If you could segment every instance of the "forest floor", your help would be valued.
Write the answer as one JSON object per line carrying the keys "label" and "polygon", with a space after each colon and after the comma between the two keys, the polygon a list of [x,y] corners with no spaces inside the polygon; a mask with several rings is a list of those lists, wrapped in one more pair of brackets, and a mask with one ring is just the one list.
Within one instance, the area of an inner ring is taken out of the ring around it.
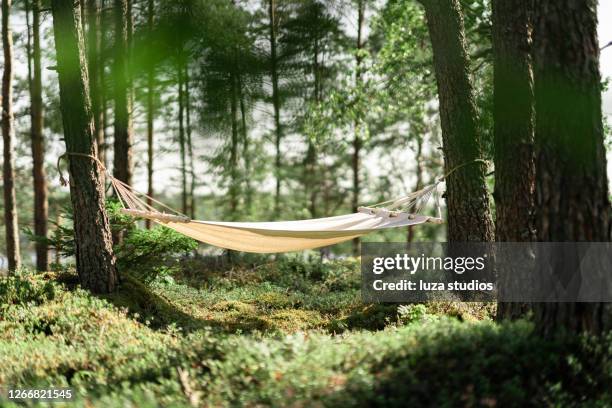
{"label": "forest floor", "polygon": [[[500,324],[492,322],[495,305],[478,303],[433,303],[425,305],[362,305],[359,289],[359,269],[357,261],[309,262],[292,257],[258,265],[231,266],[196,260],[184,261],[179,270],[141,279],[125,273],[119,291],[111,296],[97,297],[75,287],[76,277],[70,272],[25,275],[0,282],[0,387],[74,387],[78,406],[120,407],[225,406],[476,406],[572,405],[609,406],[612,400],[612,337],[602,341],[586,337],[545,339],[535,334],[529,321]],[[0,406],[13,406],[6,400],[0,395]]]}

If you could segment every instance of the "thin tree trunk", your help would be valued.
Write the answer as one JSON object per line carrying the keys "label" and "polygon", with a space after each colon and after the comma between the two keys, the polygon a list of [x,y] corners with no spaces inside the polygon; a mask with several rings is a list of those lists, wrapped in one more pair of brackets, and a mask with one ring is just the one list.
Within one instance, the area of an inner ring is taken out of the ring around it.
{"label": "thin tree trunk", "polygon": [[98,75],[100,98],[100,103],[99,112],[101,119],[101,128],[96,141],[97,142],[98,154],[100,161],[108,167],[106,151],[107,151],[107,130],[108,126],[107,101],[107,90],[105,78],[106,78],[105,66],[106,62],[106,30],[108,18],[105,11],[106,0],[100,0],[99,19],[100,51],[98,55]]}
{"label": "thin tree trunk", "polygon": [[73,204],[77,270],[81,284],[85,288],[97,293],[107,293],[114,290],[117,282],[117,274],[108,219],[105,212],[104,189],[99,166],[90,158],[69,154],[73,153],[95,156],[97,152],[89,94],[88,78],[80,11],[71,0],[52,0],[53,25],[56,51],[63,127],[69,163],[71,200]]}
{"label": "thin tree trunk", "polygon": [[131,111],[131,89],[128,61],[129,56],[128,37],[130,31],[128,22],[130,18],[128,14],[128,0],[114,0],[115,31],[113,74],[115,109],[114,138],[114,161],[113,172],[114,177],[130,185],[132,184],[132,155],[133,135]]}
{"label": "thin tree trunk", "polygon": [[[416,166],[415,173],[416,178],[415,183],[415,187],[414,191],[417,191],[422,188],[423,180],[423,173],[422,154],[423,140],[421,137],[417,137],[417,149],[415,157]],[[409,226],[407,233],[407,243],[413,243],[415,236],[415,226]]]}
{"label": "thin tree trunk", "polygon": [[252,206],[252,197],[253,193],[250,179],[251,169],[250,145],[248,135],[246,115],[246,106],[242,81],[240,74],[238,77],[238,89],[240,102],[241,122],[242,149],[242,153],[245,169],[245,213],[250,214]]}
{"label": "thin tree trunk", "polygon": [[275,140],[275,172],[276,182],[274,208],[276,218],[279,214],[280,208],[281,182],[281,153],[280,148],[282,136],[282,132],[280,120],[280,107],[279,82],[277,52],[277,33],[276,6],[276,0],[269,0],[270,42],[271,55],[270,56],[270,63],[272,82],[272,97],[274,112]]}
{"label": "thin tree trunk", "polygon": [[[31,146],[33,162],[34,220],[34,232],[36,236],[47,237],[48,208],[46,172],[44,167],[45,145],[43,135],[43,115],[42,92],[41,64],[40,29],[40,12],[41,4],[40,0],[34,0],[33,9],[32,37],[30,42],[30,31],[28,26],[28,71],[31,105],[30,109],[31,127]],[[48,245],[43,241],[38,240],[35,245],[36,257],[36,267],[38,271],[47,271],[49,262]],[[26,1],[26,13],[29,13],[29,1]],[[25,19],[29,23],[29,18]]]}
{"label": "thin tree trunk", "polygon": [[[596,0],[540,0],[534,11],[534,42],[533,46],[536,120],[535,128],[536,150],[536,224],[538,241],[557,242],[575,242],[584,241],[601,242],[610,240],[610,207],[601,105],[601,81],[599,69],[599,48],[597,36]],[[541,333],[550,333],[561,328],[571,332],[601,333],[611,328],[610,306],[603,303],[542,303],[533,305],[536,324]]]}
{"label": "thin tree trunk", "polygon": [[235,219],[238,207],[238,168],[237,170],[238,162],[238,119],[237,115],[238,103],[238,98],[236,86],[236,74],[233,72],[230,73],[231,99],[231,131],[230,160],[229,164],[230,172],[230,186],[229,190],[230,194],[230,206],[231,218]]}
{"label": "thin tree trunk", "polygon": [[[533,0],[507,0],[492,3],[493,14],[494,94],[494,141],[496,225],[496,240],[502,242],[514,242],[531,241],[535,239],[533,212],[535,180],[534,144],[533,78],[530,53],[531,41],[531,7]],[[499,302],[497,312],[497,319],[515,319],[525,314],[529,306],[523,303]]]}
{"label": "thin tree trunk", "polygon": [[[312,140],[308,137],[306,156],[304,162],[304,170],[303,179],[307,203],[311,218],[317,218],[317,197],[319,192],[317,185],[321,180],[316,179],[319,175],[317,172],[317,150],[315,145]],[[319,54],[318,39],[314,39],[313,66],[313,99],[314,103],[319,104],[321,99],[319,91],[320,83]]]}
{"label": "thin tree trunk", "polygon": [[95,136],[98,152],[104,151],[103,147],[105,142],[103,113],[102,106],[101,77],[99,68],[101,51],[101,11],[98,5],[98,0],[87,0],[87,42],[88,70],[90,82],[92,110],[94,118]]}
{"label": "thin tree trunk", "polygon": [[463,20],[458,0],[441,1],[431,0],[422,0],[425,10],[433,50],[434,64],[438,89],[445,167],[445,171],[448,175],[446,182],[446,197],[448,212],[448,242],[484,242],[493,240],[494,232],[485,177],[486,166],[475,160],[482,159],[481,137],[477,125],[477,118],[472,84],[469,77],[469,64],[465,41]]}
{"label": "thin tree trunk", "polygon": [[[152,198],[154,195],[153,181],[154,169],[154,96],[155,89],[154,68],[152,63],[149,63],[147,71],[147,185],[147,204],[152,206],[153,204]],[[147,13],[147,27],[149,35],[152,35],[153,29],[154,7],[154,0],[148,0]],[[148,218],[146,221],[146,228],[150,229],[152,225],[152,221]]]}
{"label": "thin tree trunk", "polygon": [[187,215],[188,211],[187,173],[186,156],[186,144],[184,118],[185,103],[184,86],[185,88],[184,79],[184,75],[182,59],[180,56],[177,65],[178,93],[178,111],[179,133],[180,162],[181,180],[181,191],[182,213]]}
{"label": "thin tree trunk", "polygon": [[15,187],[13,148],[14,132],[14,121],[12,103],[12,84],[13,44],[10,23],[11,0],[2,0],[2,36],[4,59],[4,68],[2,82],[2,131],[4,147],[3,154],[3,178],[6,238],[6,248],[9,272],[13,272],[20,268],[21,264],[19,243],[18,222]]}
{"label": "thin tree trunk", "polygon": [[[352,160],[353,182],[352,211],[357,212],[359,204],[360,184],[360,152],[362,147],[361,128],[361,122],[358,117],[354,122],[353,156]],[[363,37],[363,28],[365,16],[365,0],[358,0],[358,7],[357,37],[356,48],[356,59],[355,86],[358,90],[362,85],[362,76],[361,67],[363,59],[361,53],[363,46],[362,35]],[[360,239],[356,237],[353,241],[353,255],[358,257],[360,246]]]}
{"label": "thin tree trunk", "polygon": [[196,179],[194,165],[194,153],[192,139],[191,114],[191,98],[190,85],[189,64],[186,62],[185,67],[184,83],[185,81],[185,105],[186,125],[187,147],[189,162],[189,173],[190,177],[189,196],[189,213],[191,218],[195,219],[195,198],[194,196],[196,183]]}

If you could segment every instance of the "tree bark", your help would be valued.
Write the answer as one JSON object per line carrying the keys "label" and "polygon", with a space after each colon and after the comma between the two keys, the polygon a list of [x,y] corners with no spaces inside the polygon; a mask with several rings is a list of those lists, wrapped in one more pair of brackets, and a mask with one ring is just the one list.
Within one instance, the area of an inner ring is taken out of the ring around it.
{"label": "tree bark", "polygon": [[185,100],[185,108],[187,152],[189,159],[189,176],[190,180],[189,193],[189,214],[192,219],[195,219],[195,195],[196,180],[194,164],[194,152],[192,140],[191,111],[191,93],[190,86],[189,63],[187,62],[184,68],[185,72],[184,76],[185,90],[184,94]]}
{"label": "tree bark", "polygon": [[241,122],[242,149],[242,153],[245,169],[245,200],[244,204],[245,208],[245,214],[249,215],[251,213],[252,205],[252,199],[253,193],[250,179],[251,169],[250,143],[248,136],[246,114],[246,106],[242,80],[240,74],[238,77],[238,89],[240,102]]}
{"label": "tree bark", "polygon": [[[534,143],[533,79],[531,59],[531,13],[533,0],[508,0],[492,3],[493,30],[494,80],[494,152],[495,172],[496,240],[502,242],[514,242],[533,241],[535,237],[533,214],[534,208],[535,169],[533,142]],[[523,316],[528,309],[528,305],[520,303],[499,302],[497,312],[497,319],[513,319]]]}
{"label": "tree bark", "polygon": [[110,229],[108,219],[105,212],[104,189],[101,176],[101,170],[93,159],[74,154],[96,156],[97,152],[89,93],[87,66],[84,50],[84,40],[82,31],[80,10],[72,0],[52,0],[53,24],[57,61],[62,119],[69,164],[71,201],[73,205],[77,271],[82,286],[96,293],[107,293],[114,290],[117,282],[117,276]]}
{"label": "tree bark", "polygon": [[129,31],[128,22],[131,18],[128,14],[128,0],[114,0],[115,33],[113,73],[115,108],[114,141],[114,177],[129,185],[132,184],[132,158],[133,135],[131,110],[132,106],[130,77],[128,63],[129,54],[128,41]]}
{"label": "tree bark", "polygon": [[[40,0],[34,0],[33,4],[32,41],[31,57],[32,63],[27,65],[30,71],[30,92],[31,104],[30,108],[31,128],[31,146],[33,162],[32,172],[33,176],[34,206],[34,232],[36,236],[47,237],[48,207],[48,196],[46,174],[44,164],[45,146],[43,135],[43,114],[42,91],[40,34],[40,12],[41,4]],[[48,246],[45,242],[37,241],[35,245],[36,259],[36,267],[38,271],[47,271],[49,262]]]}
{"label": "tree bark", "polygon": [[99,80],[101,128],[98,136],[102,136],[102,140],[97,139],[98,156],[102,163],[103,163],[108,167],[106,150],[108,149],[107,140],[108,117],[107,110],[107,102],[108,102],[106,81],[105,66],[107,58],[106,47],[106,30],[108,18],[107,14],[104,12],[106,5],[106,0],[100,0],[99,19],[100,45],[100,52],[98,55],[98,76]]}
{"label": "tree bark", "polygon": [[[415,184],[414,191],[418,191],[422,188],[423,180],[423,167],[422,163],[423,149],[423,138],[417,137],[416,141],[417,145],[415,160],[416,164],[415,169]],[[415,236],[415,226],[409,226],[407,233],[407,243],[413,243]]]}
{"label": "tree bark", "polygon": [[438,90],[445,166],[446,178],[446,199],[448,211],[448,242],[484,242],[493,240],[494,231],[489,204],[489,196],[486,186],[485,167],[482,162],[474,161],[482,158],[482,148],[477,123],[477,118],[472,85],[469,76],[469,63],[466,48],[463,20],[458,0],[441,1],[429,0],[422,0],[425,9],[430,36],[433,49],[434,65]]}
{"label": "tree bark", "polygon": [[[599,69],[599,48],[597,36],[596,0],[539,0],[534,11],[534,69],[536,120],[535,128],[536,150],[536,217],[537,237],[539,241],[559,242],[588,241],[598,242],[610,240],[610,207],[601,105],[601,81]],[[534,305],[534,314],[537,327],[543,333],[550,333],[561,328],[571,332],[588,332],[599,333],[611,328],[610,307],[602,303],[541,303]]]}
{"label": "tree bark", "polygon": [[[352,160],[353,182],[352,209],[353,212],[358,212],[360,189],[360,152],[362,147],[361,130],[361,124],[359,119],[356,119],[354,123],[353,155]],[[363,37],[363,28],[365,16],[365,0],[358,0],[358,16],[357,27],[356,58],[355,86],[358,90],[362,84],[362,78],[361,67],[363,59],[361,53],[363,46],[362,35]],[[353,255],[358,257],[360,248],[360,239],[356,237],[353,241]]]}
{"label": "tree bark", "polygon": [[14,129],[12,81],[13,75],[13,48],[12,33],[10,27],[11,0],[2,0],[2,36],[4,60],[4,68],[2,82],[2,125],[3,147],[3,178],[6,238],[6,251],[9,272],[13,272],[20,268],[21,264],[18,227],[18,218],[16,201],[13,151]]}
{"label": "tree bark", "polygon": [[[318,155],[317,148],[312,140],[308,137],[306,155],[304,161],[303,179],[304,181],[305,195],[311,218],[317,218],[317,198],[320,191],[317,187],[321,180],[318,179],[317,164],[317,157]],[[318,105],[321,101],[320,90],[320,84],[321,80],[320,75],[319,48],[318,38],[315,38],[313,45],[313,64],[312,68],[313,72],[313,102]]]}
{"label": "tree bark", "polygon": [[[152,63],[150,63],[147,70],[147,156],[147,204],[151,206],[153,205],[152,197],[154,196],[153,178],[154,172],[154,97],[155,87],[154,68]],[[147,26],[148,34],[152,36],[153,30],[154,8],[154,0],[148,0],[147,5]],[[150,219],[146,219],[146,228],[150,229],[152,225],[152,221]]]}
{"label": "tree bark", "polygon": [[269,28],[270,34],[270,47],[271,51],[270,60],[270,65],[272,81],[272,97],[274,112],[275,140],[275,175],[276,179],[274,209],[275,213],[275,217],[279,215],[280,207],[281,181],[281,153],[280,148],[282,136],[282,132],[280,120],[280,110],[281,106],[279,91],[279,83],[277,51],[277,27],[278,23],[276,17],[276,0],[269,0],[269,18],[270,24]]}
{"label": "tree bark", "polygon": [[235,72],[230,72],[231,102],[231,134],[230,157],[229,167],[230,169],[230,182],[229,193],[231,218],[235,219],[237,215],[239,186],[238,173],[238,118],[237,114],[238,104],[238,96],[236,76]]}
{"label": "tree bark", "polygon": [[188,211],[187,173],[186,154],[186,144],[184,118],[185,94],[184,90],[185,88],[184,80],[183,61],[181,56],[179,56],[177,64],[178,94],[178,112],[179,132],[179,136],[181,183],[181,193],[182,213],[187,215]]}
{"label": "tree bark", "polygon": [[[105,141],[102,94],[102,79],[99,67],[101,63],[100,57],[102,52],[101,11],[97,0],[87,0],[87,41],[88,71],[90,78],[91,99],[92,111],[94,119],[95,137],[99,155],[104,149]],[[100,158],[104,163],[104,158]]]}

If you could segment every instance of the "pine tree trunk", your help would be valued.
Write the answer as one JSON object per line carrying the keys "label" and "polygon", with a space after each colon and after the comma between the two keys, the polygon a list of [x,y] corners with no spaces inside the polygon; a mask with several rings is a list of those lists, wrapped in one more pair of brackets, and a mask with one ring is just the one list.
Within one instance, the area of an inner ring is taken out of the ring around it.
{"label": "pine tree trunk", "polygon": [[[359,204],[360,186],[360,152],[362,147],[361,130],[361,124],[359,119],[356,119],[354,123],[353,155],[352,160],[353,182],[352,211],[357,212]],[[362,60],[361,51],[363,47],[363,42],[362,40],[365,15],[365,4],[364,0],[358,0],[358,12],[357,31],[355,85],[358,90],[362,84],[362,75],[361,70]],[[358,256],[360,248],[360,239],[356,237],[353,241],[353,255]]]}
{"label": "pine tree trunk", "polygon": [[12,70],[13,58],[12,48],[13,44],[10,23],[11,0],[2,0],[2,38],[4,57],[4,68],[2,82],[2,125],[3,147],[3,176],[5,223],[6,233],[6,248],[9,271],[13,272],[21,267],[18,226],[18,219],[16,201],[13,152],[14,130],[12,80],[13,74]]}
{"label": "pine tree trunk", "polygon": [[[40,12],[41,4],[40,0],[34,0],[33,7],[32,48],[31,57],[32,55],[30,90],[31,104],[30,112],[31,122],[31,141],[33,164],[34,216],[34,234],[41,237],[47,237],[48,207],[48,196],[45,165],[44,167],[45,145],[43,134],[43,114],[42,91],[41,62],[40,27]],[[37,241],[35,245],[36,257],[36,267],[38,271],[47,271],[49,262],[48,246],[45,242]]]}
{"label": "pine tree trunk", "polygon": [[184,81],[182,58],[179,55],[179,60],[176,66],[178,83],[178,111],[179,137],[181,184],[181,193],[182,213],[187,215],[188,211],[187,173],[186,156],[186,144],[184,118],[185,94],[184,90],[185,86]]}
{"label": "pine tree trunk", "polygon": [[105,12],[106,0],[100,0],[99,19],[100,47],[100,51],[98,55],[98,76],[99,80],[101,128],[98,134],[99,138],[97,140],[98,158],[108,167],[106,152],[108,148],[107,141],[108,116],[107,111],[107,91],[105,70],[106,58],[106,43],[107,39],[106,30],[108,18]]}
{"label": "pine tree trunk", "polygon": [[[308,137],[307,144],[307,150],[304,162],[303,179],[307,204],[311,218],[317,218],[317,197],[319,192],[317,186],[320,181],[317,169],[317,149],[312,140]],[[313,102],[318,105],[321,101],[319,90],[320,84],[319,42],[316,37],[313,45]]]}
{"label": "pine tree trunk", "polygon": [[[535,237],[533,214],[535,179],[535,167],[533,145],[534,141],[533,80],[530,51],[531,45],[531,8],[532,0],[509,0],[492,3],[493,11],[494,95],[494,132],[495,190],[494,195],[496,207],[496,240],[502,242],[514,242],[533,241]],[[497,319],[513,319],[524,315],[529,306],[523,303],[499,302],[497,312]]]}
{"label": "pine tree trunk", "polygon": [[130,77],[128,63],[129,52],[128,43],[128,36],[130,31],[128,22],[131,18],[128,14],[128,0],[114,0],[115,33],[113,73],[115,108],[114,139],[114,161],[113,172],[114,177],[130,185],[132,184],[132,158],[133,135],[131,111],[132,106]]}
{"label": "pine tree trunk", "polygon": [[[153,204],[152,198],[154,195],[153,181],[154,169],[154,98],[155,87],[154,68],[152,63],[150,63],[147,70],[147,156],[147,204],[152,206]],[[147,26],[148,34],[152,36],[153,30],[154,6],[154,0],[148,0],[147,5]],[[152,221],[150,219],[146,219],[146,228],[150,229],[152,225]]]}
{"label": "pine tree trunk", "polygon": [[101,63],[100,59],[102,42],[101,23],[101,11],[98,5],[98,0],[87,0],[87,20],[88,22],[87,39],[88,70],[90,82],[92,111],[94,119],[95,137],[99,154],[103,149],[105,143],[104,124],[102,105],[102,90],[101,73],[99,66]]}
{"label": "pine tree trunk", "polygon": [[187,151],[189,159],[189,176],[190,180],[189,193],[189,214],[192,219],[195,219],[195,199],[194,195],[195,193],[196,179],[194,165],[194,152],[192,140],[191,113],[191,96],[190,85],[189,64],[185,63],[185,70],[184,78],[185,86],[185,106],[187,146]]}
{"label": "pine tree trunk", "polygon": [[117,282],[117,276],[110,229],[108,219],[105,212],[104,187],[99,166],[90,158],[69,154],[73,153],[95,156],[97,152],[89,94],[88,78],[81,21],[80,10],[72,0],[52,0],[53,25],[57,60],[57,68],[59,79],[60,101],[65,140],[69,163],[71,200],[73,205],[77,271],[82,286],[96,293],[107,293],[114,290]]}
{"label": "pine tree trunk", "polygon": [[458,0],[441,1],[423,0],[433,51],[434,65],[438,89],[445,167],[445,172],[450,173],[446,180],[446,197],[448,212],[448,242],[484,242],[494,240],[494,231],[489,204],[489,195],[486,187],[485,166],[475,159],[482,159],[482,148],[477,123],[477,118],[472,85],[469,76],[469,63],[466,48],[463,20]]}
{"label": "pine tree trunk", "polygon": [[235,219],[237,215],[238,203],[238,191],[239,187],[238,172],[238,118],[237,116],[238,102],[236,74],[232,72],[230,73],[231,101],[231,134],[230,157],[229,168],[230,166],[230,182],[229,193],[231,218]]}
{"label": "pine tree trunk", "polygon": [[244,162],[245,172],[245,199],[244,203],[245,209],[244,213],[248,215],[251,213],[252,203],[252,197],[253,193],[250,179],[251,169],[250,145],[248,135],[246,115],[246,106],[242,80],[240,74],[238,77],[238,89],[240,102],[241,122],[242,150],[242,154]]}
{"label": "pine tree trunk", "polygon": [[271,51],[270,60],[270,65],[272,81],[272,97],[274,112],[275,140],[275,175],[276,179],[274,209],[276,218],[278,216],[280,209],[281,179],[281,153],[280,148],[282,136],[282,132],[280,120],[280,105],[279,86],[278,71],[277,48],[277,33],[276,6],[276,0],[269,0],[269,18],[270,24],[269,28],[270,34],[270,47]]}
{"label": "pine tree trunk", "polygon": [[[422,154],[423,146],[423,138],[417,136],[417,149],[415,157],[416,166],[415,173],[415,186],[414,191],[418,191],[422,188],[423,180]],[[407,243],[413,243],[415,236],[415,226],[409,226],[407,234]]]}
{"label": "pine tree trunk", "polygon": [[[536,121],[535,128],[536,152],[536,224],[538,241],[559,242],[593,241],[601,242],[610,240],[610,207],[601,105],[601,81],[599,69],[599,48],[597,36],[596,0],[540,0],[534,11],[534,29],[533,38]],[[611,328],[610,306],[602,303],[541,303],[533,306],[536,324],[541,332],[550,333],[560,328],[573,332],[600,333]]]}

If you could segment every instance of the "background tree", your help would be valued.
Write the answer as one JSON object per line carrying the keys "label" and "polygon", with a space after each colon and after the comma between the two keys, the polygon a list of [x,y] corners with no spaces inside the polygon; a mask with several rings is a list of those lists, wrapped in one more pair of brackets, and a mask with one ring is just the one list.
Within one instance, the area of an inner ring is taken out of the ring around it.
{"label": "background tree", "polygon": [[[36,0],[30,5],[29,0],[25,0],[27,18],[32,8],[32,31],[28,26],[28,43],[27,47],[28,61],[28,74],[30,94],[30,115],[31,123],[30,127],[32,156],[33,160],[32,170],[33,178],[34,204],[34,234],[39,237],[47,237],[48,209],[48,195],[45,165],[45,141],[43,135],[43,117],[41,57],[40,15],[41,4],[40,0]],[[38,271],[46,271],[48,267],[48,246],[44,240],[37,240],[35,244],[36,256],[36,267]]]}
{"label": "background tree", "polygon": [[11,0],[2,0],[2,36],[4,63],[2,82],[2,124],[3,146],[3,179],[4,201],[4,214],[6,233],[6,245],[9,271],[14,271],[20,268],[21,264],[18,227],[18,219],[16,202],[14,168],[14,160],[13,156],[14,150],[13,142],[14,138],[13,95],[12,89],[13,69],[13,42],[10,24]]}
{"label": "background tree", "polygon": [[113,173],[116,178],[130,185],[132,184],[133,158],[132,97],[130,80],[129,55],[129,44],[128,39],[131,35],[131,14],[128,13],[128,0],[115,0],[113,10],[115,22],[113,64],[113,81],[115,106],[114,113],[114,160]]}
{"label": "background tree", "polygon": [[92,111],[94,118],[95,135],[98,152],[103,163],[105,159],[101,153],[105,151],[104,109],[103,104],[104,70],[104,61],[101,57],[103,53],[102,46],[103,33],[102,32],[102,10],[98,0],[82,0],[86,2],[86,14],[87,30],[86,43],[89,79],[91,94]]}

